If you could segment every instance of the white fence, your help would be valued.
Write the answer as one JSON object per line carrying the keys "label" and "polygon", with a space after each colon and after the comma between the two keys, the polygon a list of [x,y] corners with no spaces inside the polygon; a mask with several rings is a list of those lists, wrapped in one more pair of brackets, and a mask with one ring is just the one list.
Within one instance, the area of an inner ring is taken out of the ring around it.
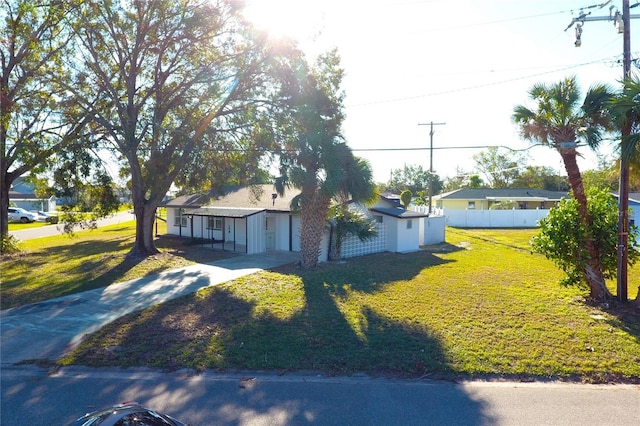
{"label": "white fence", "polygon": [[548,215],[549,209],[514,209],[512,210],[446,210],[444,214],[447,226],[458,227],[481,228],[533,228],[538,227],[539,221]]}
{"label": "white fence", "polygon": [[446,218],[443,216],[430,216],[422,220],[420,228],[420,245],[431,245],[445,242]]}

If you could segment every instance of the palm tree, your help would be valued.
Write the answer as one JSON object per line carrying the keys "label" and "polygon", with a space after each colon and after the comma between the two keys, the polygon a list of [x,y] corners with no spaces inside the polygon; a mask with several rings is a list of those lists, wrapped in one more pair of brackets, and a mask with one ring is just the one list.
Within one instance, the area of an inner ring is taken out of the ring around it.
{"label": "palm tree", "polygon": [[[640,81],[637,77],[632,79],[625,79],[622,92],[611,100],[611,106],[610,110],[617,128],[621,130],[625,128],[627,136],[623,136],[619,147],[621,157],[621,161],[633,168],[640,169]],[[640,306],[640,286],[634,303]],[[626,202],[621,197],[619,200],[621,208],[628,206],[628,202]],[[621,196],[623,191],[621,181]]]}
{"label": "palm tree", "polygon": [[612,296],[605,284],[600,261],[601,255],[600,250],[589,236],[592,221],[587,210],[587,199],[577,161],[578,152],[577,148],[581,143],[594,150],[600,144],[603,134],[610,128],[610,118],[606,104],[613,98],[610,89],[604,85],[595,85],[588,90],[582,103],[580,103],[581,94],[575,77],[571,77],[552,85],[536,84],[529,90],[529,96],[537,104],[534,110],[521,105],[515,107],[512,119],[519,126],[521,136],[526,140],[544,145],[557,150],[563,161],[573,195],[577,201],[583,228],[587,231],[583,241],[586,252],[586,259],[578,259],[583,265],[583,276],[589,286],[591,297],[597,300],[606,300]]}
{"label": "palm tree", "polygon": [[355,235],[362,241],[375,237],[378,232],[366,216],[350,211],[349,206],[352,202],[366,205],[373,204],[378,196],[370,164],[365,160],[355,156],[350,152],[345,152],[336,160],[336,164],[341,163],[340,167],[332,168],[341,171],[329,186],[335,203],[332,216],[329,220],[331,228],[329,247],[329,256],[332,261],[340,258],[342,243],[348,235]]}
{"label": "palm tree", "polygon": [[281,175],[276,181],[276,190],[281,194],[290,186],[299,188],[301,192],[292,202],[292,208],[299,209],[301,217],[300,227],[301,263],[303,268],[316,267],[320,253],[320,246],[325,230],[332,198],[354,193],[358,197],[367,188],[374,189],[369,168],[358,169],[363,165],[355,159],[351,150],[343,140],[340,129],[344,116],[342,109],[343,94],[339,88],[344,71],[339,66],[339,56],[335,50],[319,57],[313,69],[309,69],[304,63],[293,64],[290,80],[285,82],[283,92],[287,105],[281,124],[286,137],[285,146],[280,155]]}
{"label": "palm tree", "polygon": [[640,79],[637,77],[633,79],[625,80],[622,92],[611,100],[611,113],[616,124],[616,127],[621,128],[626,125],[630,127],[630,135],[621,141],[620,150],[621,156],[631,165],[635,167],[640,167]]}

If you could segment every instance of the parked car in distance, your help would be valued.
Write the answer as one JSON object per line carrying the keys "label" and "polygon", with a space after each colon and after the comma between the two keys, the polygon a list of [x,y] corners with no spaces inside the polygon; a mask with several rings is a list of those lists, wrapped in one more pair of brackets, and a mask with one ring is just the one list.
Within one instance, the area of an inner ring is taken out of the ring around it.
{"label": "parked car in distance", "polygon": [[86,414],[75,421],[69,426],[83,426],[114,425],[161,426],[188,426],[183,423],[168,416],[146,408],[134,402],[126,402],[103,410],[100,410]]}
{"label": "parked car in distance", "polygon": [[59,219],[57,215],[42,211],[33,211],[31,212],[37,215],[36,221],[40,222],[44,222],[54,224],[58,223]]}
{"label": "parked car in distance", "polygon": [[24,209],[16,207],[8,207],[8,218],[9,222],[13,222],[30,223],[36,221],[37,215]]}

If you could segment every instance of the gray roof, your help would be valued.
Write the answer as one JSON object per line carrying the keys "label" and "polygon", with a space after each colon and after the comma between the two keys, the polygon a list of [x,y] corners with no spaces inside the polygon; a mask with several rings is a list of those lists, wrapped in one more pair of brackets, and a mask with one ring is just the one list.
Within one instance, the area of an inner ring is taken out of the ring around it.
{"label": "gray roof", "polygon": [[[628,194],[628,197],[629,201],[636,203],[640,203],[640,193],[636,192],[634,193],[632,192]],[[613,192],[614,197],[619,198],[619,196],[618,192]]]}
{"label": "gray roof", "polygon": [[203,207],[195,209],[190,210],[190,209],[185,210],[184,214],[188,215],[199,216],[212,216],[216,217],[239,218],[244,218],[265,211],[265,209],[257,208],[259,209],[239,208],[215,207]]}
{"label": "gray roof", "polygon": [[290,206],[292,198],[300,193],[300,190],[293,188],[287,189],[282,197],[276,193],[273,184],[266,184],[262,185],[240,186],[230,186],[222,188],[218,193],[210,195],[189,195],[181,196],[162,204],[167,207],[186,208],[217,207],[248,209],[253,209],[286,212],[290,212]]}
{"label": "gray roof", "polygon": [[454,191],[437,195],[433,198],[440,200],[476,200],[499,199],[554,201],[558,201],[568,196],[567,191],[551,191],[542,189],[524,188],[462,188]]}
{"label": "gray roof", "polygon": [[9,191],[9,199],[12,200],[36,200],[40,199],[33,193],[24,193],[13,191]]}
{"label": "gray roof", "polygon": [[406,210],[402,208],[386,207],[374,207],[369,210],[375,212],[394,217],[399,218],[408,219],[417,218],[428,217],[428,214],[422,213]]}
{"label": "gray roof", "polygon": [[201,206],[202,195],[196,194],[192,194],[190,195],[186,195],[180,196],[162,203],[161,204],[162,206],[167,207],[193,208],[197,208]]}

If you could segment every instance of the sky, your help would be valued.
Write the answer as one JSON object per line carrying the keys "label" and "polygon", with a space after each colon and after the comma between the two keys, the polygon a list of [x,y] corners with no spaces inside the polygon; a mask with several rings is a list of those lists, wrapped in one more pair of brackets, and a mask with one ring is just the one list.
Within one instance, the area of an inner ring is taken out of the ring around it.
{"label": "sky", "polygon": [[[581,10],[593,17],[609,17],[609,7],[621,10],[622,0],[612,0],[602,8],[592,7],[605,0],[284,0],[246,0],[246,17],[275,36],[293,37],[310,59],[334,47],[338,49],[345,73],[342,87],[346,95],[343,135],[355,154],[370,161],[376,182],[388,182],[392,170],[411,165],[429,169],[432,151],[434,172],[444,179],[473,171],[476,165],[473,156],[492,146],[509,147],[529,156],[524,165],[547,166],[565,175],[559,154],[550,148],[535,146],[521,139],[511,118],[515,105],[535,106],[528,98],[528,90],[536,83],[552,84],[574,75],[584,93],[592,84],[605,83],[619,89],[622,76],[623,40],[611,21],[584,22],[581,47],[575,47],[575,25],[566,29]],[[579,164],[582,170],[596,168],[598,155],[614,159],[613,142],[605,142],[597,154],[584,149]],[[631,20],[631,58],[640,57],[640,20]],[[430,150],[430,122],[441,123],[433,126],[433,151]],[[631,9],[632,15],[640,13],[640,7]]]}

